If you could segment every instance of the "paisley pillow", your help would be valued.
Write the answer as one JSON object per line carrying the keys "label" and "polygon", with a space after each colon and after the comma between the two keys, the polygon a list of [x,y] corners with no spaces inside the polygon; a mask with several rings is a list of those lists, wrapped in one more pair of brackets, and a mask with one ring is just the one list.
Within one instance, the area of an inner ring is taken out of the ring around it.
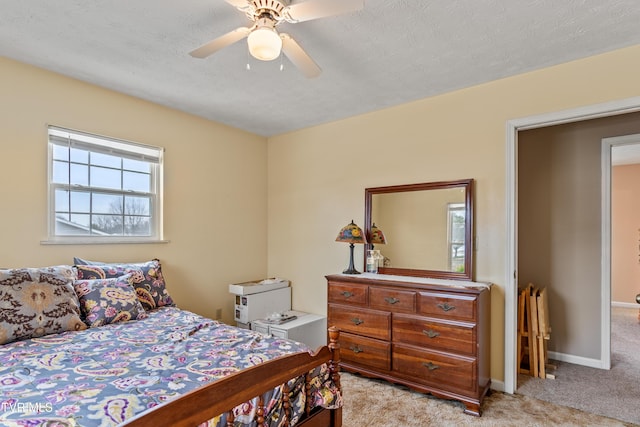
{"label": "paisley pillow", "polygon": [[108,324],[143,319],[148,317],[137,297],[136,292],[132,286],[133,278],[132,273],[113,278],[88,280],[76,280],[73,284],[76,293],[79,297],[81,307],[85,320],[89,327],[96,327]]}
{"label": "paisley pillow", "polygon": [[155,259],[150,261],[141,263],[105,264],[84,265],[78,264],[74,267],[77,273],[78,279],[87,280],[112,278],[127,274],[133,274],[133,286],[140,301],[144,309],[148,311],[165,306],[174,306],[175,304],[167,290],[159,260]]}
{"label": "paisley pillow", "polygon": [[86,329],[86,325],[82,322],[78,298],[74,291],[73,284],[75,274],[71,266],[51,266],[53,267],[9,269],[0,270],[0,344],[18,340],[39,337],[60,332]]}
{"label": "paisley pillow", "polygon": [[94,261],[88,260],[77,257],[73,257],[73,264],[76,265],[105,265],[108,264],[104,262]]}

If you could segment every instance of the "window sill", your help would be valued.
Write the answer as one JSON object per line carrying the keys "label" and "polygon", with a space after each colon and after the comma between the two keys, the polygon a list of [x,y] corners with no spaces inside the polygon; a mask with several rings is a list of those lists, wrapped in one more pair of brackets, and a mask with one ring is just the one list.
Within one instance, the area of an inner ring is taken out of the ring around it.
{"label": "window sill", "polygon": [[105,239],[95,238],[77,237],[79,238],[50,239],[41,241],[40,245],[97,245],[120,244],[159,244],[170,243],[170,240],[160,239],[150,239],[146,240],[140,239],[114,238]]}

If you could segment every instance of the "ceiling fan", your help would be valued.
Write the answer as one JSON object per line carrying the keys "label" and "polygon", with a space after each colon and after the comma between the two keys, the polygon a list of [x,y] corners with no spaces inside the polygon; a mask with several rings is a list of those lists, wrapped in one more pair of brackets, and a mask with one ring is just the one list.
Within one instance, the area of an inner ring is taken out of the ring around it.
{"label": "ceiling fan", "polygon": [[356,11],[364,8],[364,0],[308,0],[300,3],[290,4],[290,0],[224,0],[244,13],[254,24],[249,27],[240,27],[213,40],[190,52],[191,56],[198,58],[206,58],[221,49],[239,41],[247,37],[249,51],[254,58],[268,62],[280,56],[281,52],[308,78],[316,77],[321,73],[321,69],[293,38],[288,33],[278,33],[276,26],[283,22],[296,23]]}

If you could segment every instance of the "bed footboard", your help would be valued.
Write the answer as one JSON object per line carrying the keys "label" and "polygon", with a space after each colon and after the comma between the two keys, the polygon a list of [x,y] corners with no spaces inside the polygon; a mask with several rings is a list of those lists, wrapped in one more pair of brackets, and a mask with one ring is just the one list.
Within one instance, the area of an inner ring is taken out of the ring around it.
{"label": "bed footboard", "polygon": [[[263,394],[267,391],[301,375],[306,375],[314,368],[326,362],[335,385],[340,389],[339,367],[340,351],[338,343],[339,333],[338,328],[333,327],[329,329],[329,344],[312,355],[308,353],[298,353],[282,357],[257,365],[203,386],[175,399],[160,405],[125,422],[122,426],[137,427],[156,427],[165,425],[175,427],[193,427],[224,413],[241,404]],[[297,425],[308,427],[342,427],[341,408],[313,410],[307,405],[305,418]],[[257,415],[258,427],[267,426],[262,418],[262,408],[258,407]],[[307,391],[311,387],[307,384]]]}

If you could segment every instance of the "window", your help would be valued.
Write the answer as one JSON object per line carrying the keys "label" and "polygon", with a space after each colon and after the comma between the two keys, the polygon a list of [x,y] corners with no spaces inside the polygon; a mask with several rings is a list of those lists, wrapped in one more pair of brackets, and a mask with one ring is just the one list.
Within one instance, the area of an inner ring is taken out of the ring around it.
{"label": "window", "polygon": [[460,272],[464,272],[465,262],[465,248],[464,244],[465,240],[465,214],[466,216],[465,204],[452,203],[448,205],[448,234],[449,256],[449,271]]}
{"label": "window", "polygon": [[163,150],[159,148],[50,126],[48,130],[49,146],[49,240],[56,242],[127,242],[154,241],[162,239],[161,220],[161,190]]}

